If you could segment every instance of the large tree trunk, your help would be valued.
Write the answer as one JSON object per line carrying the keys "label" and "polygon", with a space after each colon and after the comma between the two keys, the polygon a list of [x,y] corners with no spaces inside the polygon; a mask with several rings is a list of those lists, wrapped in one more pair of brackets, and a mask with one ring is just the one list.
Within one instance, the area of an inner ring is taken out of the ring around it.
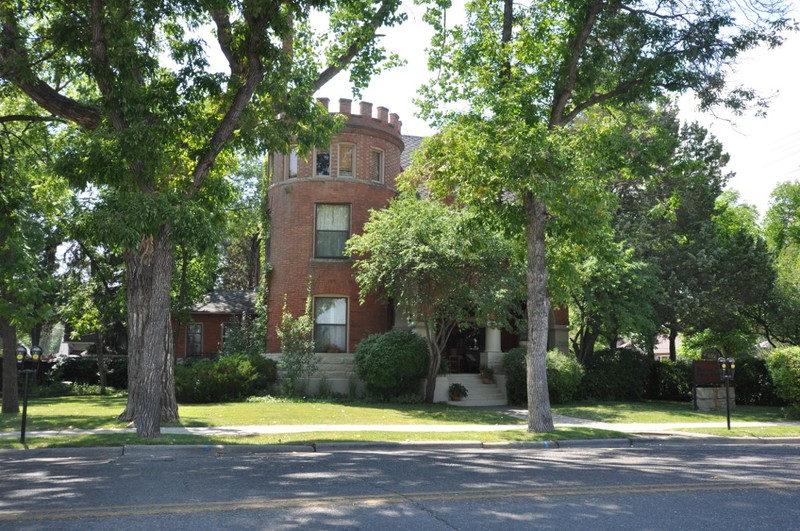
{"label": "large tree trunk", "polygon": [[[169,228],[163,227],[156,235],[144,237],[137,249],[130,250],[125,253],[127,280],[127,295],[129,338],[129,380],[128,401],[126,409],[118,418],[134,422],[138,435],[143,438],[159,437],[164,400],[162,395],[166,381],[164,376],[165,360],[169,357],[170,327],[170,292],[172,276],[173,249],[169,239]],[[177,419],[177,410],[173,413]]]}
{"label": "large tree trunk", "polygon": [[168,323],[163,374],[162,389],[161,422],[174,422],[179,419],[175,388],[175,367],[176,357],[171,323]]}
{"label": "large tree trunk", "polygon": [[585,364],[588,359],[594,354],[595,346],[598,338],[598,334],[592,330],[591,326],[588,326],[586,330],[581,335],[576,352],[577,358],[580,362]]}
{"label": "large tree trunk", "polygon": [[429,354],[427,375],[426,376],[425,394],[424,399],[426,403],[433,403],[435,394],[435,388],[441,362],[441,350],[439,344],[436,339],[436,335],[430,320],[425,320],[425,331]]}
{"label": "large tree trunk", "polygon": [[676,342],[678,334],[678,330],[674,328],[670,328],[669,333],[669,357],[671,361],[677,361],[677,351]]}
{"label": "large tree trunk", "polygon": [[107,386],[107,372],[105,364],[104,351],[104,333],[103,335],[102,327],[97,333],[97,339],[96,352],[98,367],[99,382],[102,392],[104,393]]}
{"label": "large tree trunk", "polygon": [[426,403],[433,403],[435,394],[435,387],[441,361],[441,357],[438,353],[436,354],[429,353],[429,359],[425,390],[425,395],[424,399]]}
{"label": "large tree trunk", "polygon": [[2,413],[19,413],[18,389],[17,366],[15,349],[17,340],[16,335],[16,328],[10,324],[9,320],[3,316],[0,316],[0,336],[2,336],[3,357],[2,400]]}
{"label": "large tree trunk", "polygon": [[529,416],[528,431],[537,433],[554,431],[554,427],[549,398],[546,370],[546,359],[550,303],[547,288],[547,272],[545,252],[545,232],[548,216],[545,205],[528,192],[524,199],[526,218],[527,274],[527,314],[528,318],[527,389]]}

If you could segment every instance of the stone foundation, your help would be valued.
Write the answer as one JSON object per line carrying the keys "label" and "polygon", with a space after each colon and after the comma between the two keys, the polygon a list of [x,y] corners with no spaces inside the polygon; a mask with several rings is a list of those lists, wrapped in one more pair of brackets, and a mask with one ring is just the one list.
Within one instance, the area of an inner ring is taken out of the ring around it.
{"label": "stone foundation", "polygon": [[[726,411],[725,400],[726,392],[725,387],[695,387],[694,400],[694,409],[701,412],[708,411]],[[730,411],[735,410],[735,389],[732,385],[729,389],[730,397]]]}

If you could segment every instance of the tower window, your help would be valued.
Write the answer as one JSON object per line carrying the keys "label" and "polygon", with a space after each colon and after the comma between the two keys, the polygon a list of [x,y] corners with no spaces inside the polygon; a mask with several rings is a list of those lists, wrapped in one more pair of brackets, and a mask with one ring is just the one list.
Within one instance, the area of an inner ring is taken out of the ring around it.
{"label": "tower window", "polygon": [[339,177],[355,177],[355,158],[356,150],[354,144],[339,144]]}
{"label": "tower window", "polygon": [[287,157],[287,178],[289,179],[298,178],[298,156],[296,151],[292,150]]}
{"label": "tower window", "polygon": [[372,149],[370,153],[370,179],[374,181],[381,182],[383,181],[384,171],[384,155],[383,151],[376,149]]}
{"label": "tower window", "polygon": [[315,175],[320,176],[330,176],[330,153],[329,149],[317,148],[315,151]]}
{"label": "tower window", "polygon": [[315,245],[315,258],[344,258],[344,252],[345,244],[350,235],[350,205],[334,204],[317,204],[316,208]]}

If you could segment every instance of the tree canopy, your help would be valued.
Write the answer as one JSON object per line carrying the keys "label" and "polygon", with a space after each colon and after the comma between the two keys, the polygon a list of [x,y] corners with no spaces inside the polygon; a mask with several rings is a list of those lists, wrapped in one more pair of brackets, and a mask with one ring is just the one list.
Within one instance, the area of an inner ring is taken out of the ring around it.
{"label": "tree canopy", "polygon": [[[19,90],[38,107],[36,117],[62,119],[55,169],[75,186],[93,189],[98,199],[92,208],[97,233],[122,249],[126,268],[129,340],[129,401],[121,418],[134,421],[140,437],[158,437],[161,419],[178,418],[172,381],[169,317],[174,245],[182,241],[198,241],[207,237],[208,219],[221,214],[216,200],[228,193],[224,167],[236,148],[246,152],[287,151],[291,142],[310,147],[329,135],[338,124],[312,99],[315,90],[346,68],[357,90],[388,58],[375,40],[378,27],[400,23],[405,16],[396,12],[400,0],[327,2],[248,1],[99,0],[83,3],[16,0],[0,3],[0,79]],[[311,17],[320,13],[327,27],[311,26]]]}
{"label": "tree canopy", "polygon": [[633,103],[652,101],[673,93],[694,90],[704,110],[720,103],[738,110],[759,99],[751,90],[726,85],[725,74],[740,52],[762,44],[778,45],[788,24],[782,4],[734,4],[720,0],[677,2],[562,0],[521,4],[511,1],[475,0],[467,4],[467,24],[451,27],[444,22],[449,1],[436,2],[426,17],[437,32],[429,52],[429,64],[439,74],[422,93],[421,102],[424,114],[446,130],[452,126],[461,141],[447,147],[460,146],[459,157],[479,163],[470,170],[449,164],[444,150],[433,150],[418,159],[418,172],[427,174],[427,179],[458,183],[449,190],[465,202],[478,205],[516,204],[515,215],[507,218],[510,227],[526,234],[528,274],[528,377],[529,430],[553,431],[546,379],[546,341],[549,309],[547,251],[547,224],[563,222],[573,235],[596,223],[596,216],[579,201],[598,185],[580,155],[579,129],[572,126],[595,107],[624,107]]}
{"label": "tree canopy", "polygon": [[462,210],[407,192],[392,201],[387,209],[372,212],[362,234],[353,236],[347,244],[348,253],[357,258],[354,267],[362,295],[376,291],[386,300],[396,303],[396,310],[409,320],[423,324],[428,347],[429,359],[425,399],[432,403],[443,349],[453,329],[474,322],[508,326],[521,306],[522,278],[522,264],[514,245],[468,210]]}

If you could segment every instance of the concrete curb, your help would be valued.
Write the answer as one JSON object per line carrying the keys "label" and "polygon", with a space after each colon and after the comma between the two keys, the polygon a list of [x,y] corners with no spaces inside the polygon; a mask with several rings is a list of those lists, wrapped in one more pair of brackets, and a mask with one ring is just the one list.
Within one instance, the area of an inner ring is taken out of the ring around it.
{"label": "concrete curb", "polygon": [[38,448],[28,449],[24,448],[14,449],[0,449],[0,459],[24,457],[26,459],[49,458],[74,458],[112,459],[117,458],[123,455],[123,446],[116,447],[68,447]]}
{"label": "concrete curb", "polygon": [[174,457],[194,457],[201,456],[219,457],[229,455],[249,455],[267,453],[313,453],[315,450],[313,445],[124,445],[122,455],[132,457],[150,457],[156,459]]}
{"label": "concrete curb", "polygon": [[748,438],[655,436],[643,437],[600,439],[584,439],[553,441],[482,442],[478,441],[425,441],[391,442],[325,442],[302,445],[128,445],[117,447],[75,447],[20,449],[0,449],[0,460],[52,458],[84,458],[113,460],[122,457],[168,460],[184,457],[216,457],[295,453],[327,453],[360,451],[459,450],[553,450],[642,448],[650,446],[664,446],[679,447],[689,444],[693,446],[778,445],[800,445],[800,438]]}

